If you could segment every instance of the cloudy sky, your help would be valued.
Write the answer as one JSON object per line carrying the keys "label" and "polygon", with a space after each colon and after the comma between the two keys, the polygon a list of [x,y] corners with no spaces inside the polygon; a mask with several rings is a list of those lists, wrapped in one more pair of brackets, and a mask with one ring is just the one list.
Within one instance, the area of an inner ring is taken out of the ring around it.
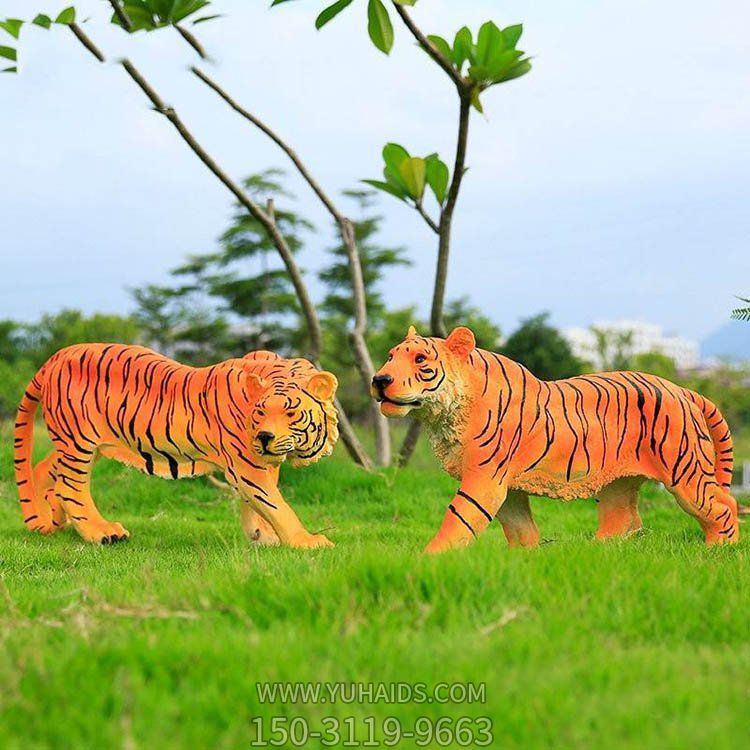
{"label": "cloudy sky", "polygon": [[[669,330],[700,338],[724,323],[737,293],[749,293],[750,173],[750,6],[746,0],[569,0],[504,0],[420,0],[412,14],[425,31],[451,37],[463,23],[475,28],[490,17],[501,25],[524,21],[523,48],[536,57],[533,73],[485,95],[485,116],[473,117],[467,176],[457,216],[448,296],[469,295],[508,331],[521,318],[547,308],[561,327],[625,317],[659,323]],[[21,34],[21,75],[0,77],[0,317],[29,318],[64,307],[123,312],[131,306],[126,288],[159,281],[188,254],[211,251],[231,212],[231,199],[115,64],[98,65],[62,27],[51,33],[32,27]],[[418,155],[436,151],[451,162],[457,105],[450,85],[399,27],[392,56],[383,56],[366,40],[365,0],[357,0],[335,23],[318,33],[312,25],[322,0],[298,0],[270,11],[269,0],[215,0],[213,6],[227,17],[195,28],[215,59],[207,69],[245,105],[265,118],[293,143],[331,193],[354,186],[360,178],[378,176],[382,144],[395,139]],[[186,72],[191,53],[172,30],[131,38],[106,25],[108,4],[100,0],[78,2],[80,16],[91,16],[85,27],[112,60],[130,55],[218,160],[236,178],[284,162],[280,154]],[[416,264],[388,279],[388,297],[393,304],[429,307],[436,243],[417,216],[386,196],[379,203],[386,220],[383,239],[406,246]],[[63,3],[0,0],[0,17],[58,11]],[[298,208],[326,230],[328,219],[301,184],[292,179]],[[325,236],[306,250],[302,262],[312,271],[325,260]]]}

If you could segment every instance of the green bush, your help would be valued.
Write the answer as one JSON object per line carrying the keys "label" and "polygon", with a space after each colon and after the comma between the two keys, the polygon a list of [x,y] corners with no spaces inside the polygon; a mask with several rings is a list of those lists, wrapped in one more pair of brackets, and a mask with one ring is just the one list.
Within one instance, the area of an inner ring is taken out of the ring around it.
{"label": "green bush", "polygon": [[0,418],[7,418],[14,417],[20,400],[29,382],[37,371],[34,364],[27,360],[19,360],[12,363],[0,358]]}

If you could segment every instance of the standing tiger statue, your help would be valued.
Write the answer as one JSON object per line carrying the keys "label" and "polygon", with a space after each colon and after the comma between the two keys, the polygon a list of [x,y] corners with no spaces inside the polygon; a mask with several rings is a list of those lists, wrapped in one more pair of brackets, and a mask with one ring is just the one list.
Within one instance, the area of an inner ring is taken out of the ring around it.
{"label": "standing tiger statue", "polygon": [[[143,347],[112,344],[82,344],[59,350],[41,368],[31,382],[19,406],[14,436],[15,470],[24,522],[29,529],[48,535],[71,523],[85,541],[104,544],[126,540],[130,533],[120,524],[102,518],[91,495],[91,471],[99,455],[114,459],[152,475],[173,479],[209,474],[219,469],[241,497],[241,523],[246,536],[253,542],[307,548],[333,546],[323,534],[309,534],[278,490],[279,467],[287,458],[293,466],[305,466],[331,453],[338,437],[338,422],[333,400],[338,381],[332,373],[319,371],[305,359],[284,359],[263,351],[203,368],[185,366]],[[53,452],[34,467],[32,463],[34,412],[40,404],[46,426],[54,445]]]}
{"label": "standing tiger statue", "polygon": [[405,340],[391,350],[387,362],[373,377],[372,394],[386,417],[412,415],[427,425],[434,451],[448,473],[460,480],[460,486],[447,510],[440,529],[425,550],[431,553],[469,544],[497,517],[511,546],[536,546],[540,536],[530,510],[528,492],[567,500],[595,495],[599,501],[598,539],[627,535],[642,528],[637,506],[639,487],[647,477],[664,483],[682,508],[700,522],[707,544],[738,542],[739,533],[737,504],[729,492],[732,474],[732,443],[729,428],[716,406],[700,395],[653,375],[635,372],[600,373],[547,382],[537,378],[523,366],[503,356],[476,348],[473,331],[459,326],[446,339],[421,337],[412,326]]}

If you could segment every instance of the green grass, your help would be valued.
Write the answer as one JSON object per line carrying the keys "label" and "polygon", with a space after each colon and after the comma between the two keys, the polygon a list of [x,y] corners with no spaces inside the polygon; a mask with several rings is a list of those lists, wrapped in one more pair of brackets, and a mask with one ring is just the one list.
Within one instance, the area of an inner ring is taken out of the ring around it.
{"label": "green grass", "polygon": [[[0,487],[0,748],[250,748],[255,734],[252,717],[303,716],[318,730],[324,717],[357,717],[360,741],[364,718],[396,716],[407,729],[419,717],[492,717],[496,748],[737,748],[746,743],[750,708],[749,546],[705,549],[698,526],[655,486],[647,489],[641,508],[647,531],[635,539],[603,544],[592,541],[597,514],[592,500],[565,505],[542,499],[532,502],[543,536],[555,541],[532,551],[508,550],[499,527],[493,527],[470,549],[427,559],[419,553],[438,525],[456,484],[423,456],[414,469],[368,476],[337,456],[307,470],[284,472],[284,491],[310,530],[327,529],[337,548],[312,552],[249,548],[241,534],[234,500],[200,480],[168,483],[104,461],[98,468],[94,490],[104,515],[129,527],[131,543],[106,548],[84,545],[71,530],[45,539],[23,529],[11,477],[7,431],[2,437]],[[485,705],[387,704],[261,705],[254,685],[259,681],[486,683]]]}

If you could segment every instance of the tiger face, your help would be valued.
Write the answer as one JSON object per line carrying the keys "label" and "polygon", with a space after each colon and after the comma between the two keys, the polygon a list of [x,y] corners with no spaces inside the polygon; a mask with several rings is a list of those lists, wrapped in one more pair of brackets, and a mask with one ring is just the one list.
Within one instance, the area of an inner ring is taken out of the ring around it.
{"label": "tiger face", "polygon": [[439,406],[451,397],[456,380],[456,371],[459,365],[464,362],[475,347],[474,334],[468,328],[456,328],[445,340],[419,336],[413,326],[408,331],[406,339],[391,350],[387,361],[372,379],[371,394],[380,404],[381,412],[387,417],[404,416],[418,408]]}
{"label": "tiger face", "polygon": [[278,465],[289,458],[291,465],[300,466],[314,462],[330,453],[337,438],[337,423],[333,398],[338,384],[334,374],[321,372],[311,376],[307,383],[287,383],[271,385],[254,374],[249,375],[249,392],[253,403],[249,419],[249,436],[252,447],[259,460],[266,465]]}

